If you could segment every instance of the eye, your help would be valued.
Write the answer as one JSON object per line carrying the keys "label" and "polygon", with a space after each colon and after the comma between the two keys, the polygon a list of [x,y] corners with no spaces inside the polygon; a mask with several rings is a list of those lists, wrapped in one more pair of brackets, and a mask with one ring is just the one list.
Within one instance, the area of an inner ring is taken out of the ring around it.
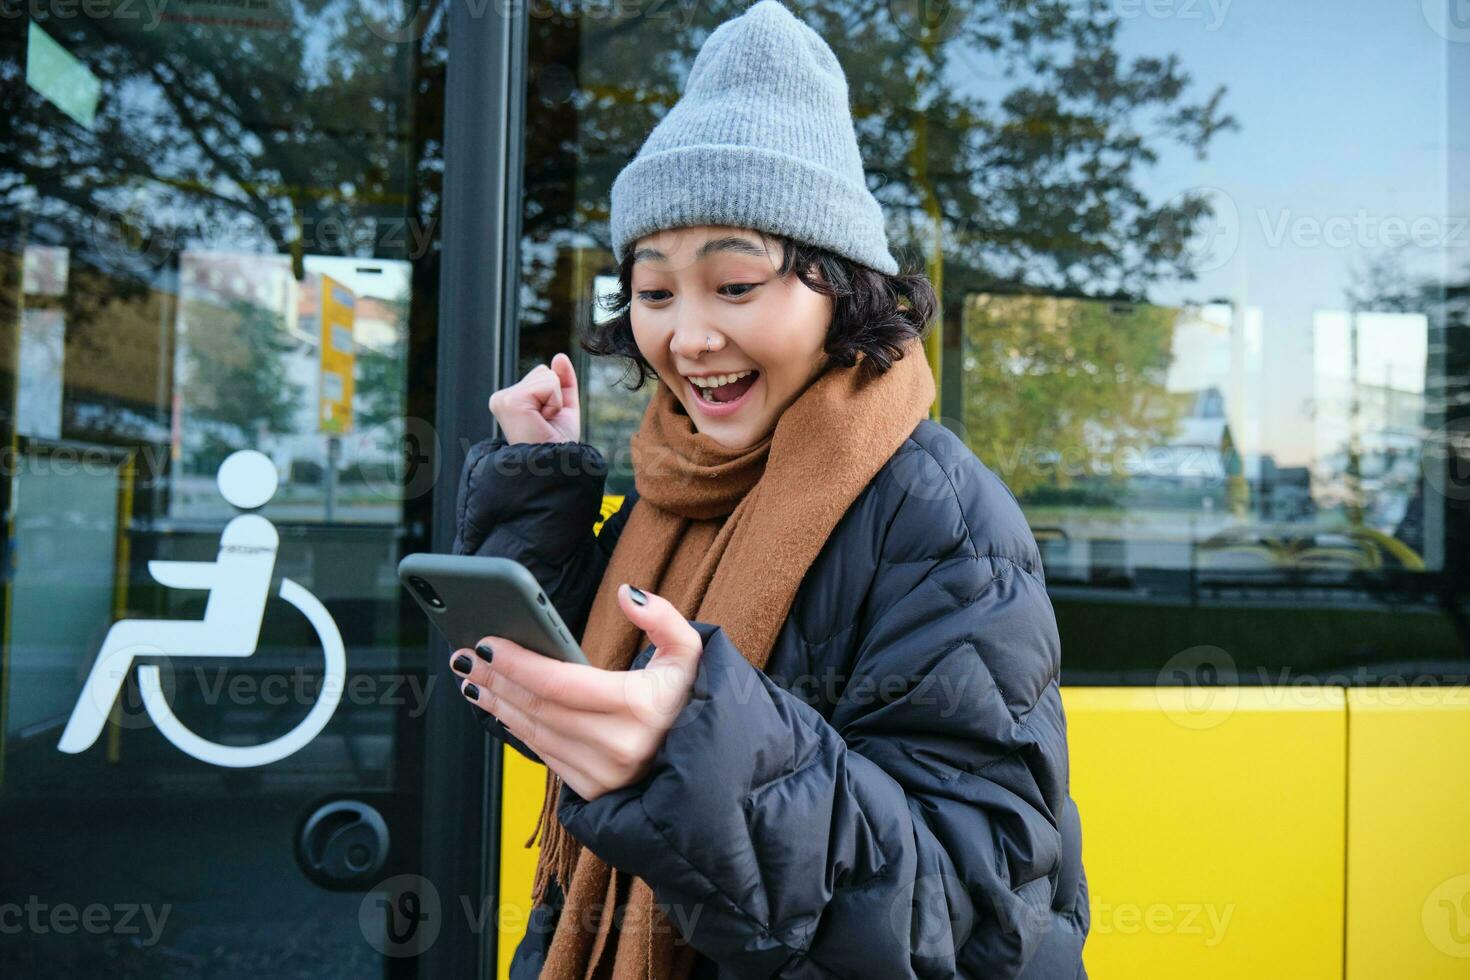
{"label": "eye", "polygon": [[760,283],[732,283],[720,288],[723,290],[745,290],[742,292],[731,294],[733,298],[742,298],[748,295],[762,284]]}
{"label": "eye", "polygon": [[661,301],[668,296],[668,290],[645,290],[637,293],[638,296],[646,302],[652,303]]}

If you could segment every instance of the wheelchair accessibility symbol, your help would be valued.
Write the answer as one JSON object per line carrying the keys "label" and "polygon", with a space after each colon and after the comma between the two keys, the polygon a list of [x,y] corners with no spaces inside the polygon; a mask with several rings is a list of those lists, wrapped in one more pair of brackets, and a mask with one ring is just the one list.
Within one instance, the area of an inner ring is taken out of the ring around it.
{"label": "wheelchair accessibility symbol", "polygon": [[[209,591],[202,620],[119,620],[108,632],[58,744],[59,751],[80,754],[95,743],[137,656],[248,657],[255,653],[279,543],[279,535],[270,520],[250,512],[233,517],[223,531],[215,561],[149,561],[149,575],[166,587]],[[271,741],[252,746],[223,745],[202,738],[179,721],[167,701],[157,664],[139,664],[138,675],[144,708],[161,734],[186,754],[213,765],[236,768],[259,766],[279,761],[304,747],[324,729],[340,701],[346,673],[345,649],[338,628],[325,607],[310,591],[283,577],[278,595],[305,615],[315,631],[326,659],[319,699],[295,729]],[[227,457],[216,474],[220,493],[231,505],[246,511],[262,507],[277,490],[277,475],[271,459],[254,450],[240,450]]]}

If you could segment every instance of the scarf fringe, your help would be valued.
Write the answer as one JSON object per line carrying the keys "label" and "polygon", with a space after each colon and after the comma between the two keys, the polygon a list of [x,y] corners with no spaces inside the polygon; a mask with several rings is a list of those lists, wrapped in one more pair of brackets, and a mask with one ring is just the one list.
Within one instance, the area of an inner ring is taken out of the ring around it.
{"label": "scarf fringe", "polygon": [[556,817],[556,810],[561,784],[559,777],[548,768],[543,804],[536,826],[524,847],[529,848],[535,845],[538,838],[543,842],[538,857],[532,887],[532,906],[545,905],[545,893],[550,879],[554,877],[562,888],[564,901],[570,890],[572,877],[581,848],[580,843],[567,832]]}

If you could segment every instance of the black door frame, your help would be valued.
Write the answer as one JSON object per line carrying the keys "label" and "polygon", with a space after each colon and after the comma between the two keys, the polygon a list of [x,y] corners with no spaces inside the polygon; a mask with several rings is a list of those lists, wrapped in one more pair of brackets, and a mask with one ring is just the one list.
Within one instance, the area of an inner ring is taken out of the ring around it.
{"label": "black door frame", "polygon": [[[486,404],[489,393],[513,380],[518,353],[517,300],[523,98],[527,42],[526,8],[483,0],[450,0],[446,75],[442,253],[436,395],[437,473],[433,498],[432,548],[447,553],[453,544],[458,479],[469,446],[496,433]],[[444,917],[438,940],[418,958],[420,977],[493,977],[497,964],[500,748],[466,710],[454,684],[437,684],[426,717],[424,873],[438,890]],[[447,644],[436,640],[429,651],[430,676],[446,677]],[[466,898],[483,930],[471,930],[462,899]]]}

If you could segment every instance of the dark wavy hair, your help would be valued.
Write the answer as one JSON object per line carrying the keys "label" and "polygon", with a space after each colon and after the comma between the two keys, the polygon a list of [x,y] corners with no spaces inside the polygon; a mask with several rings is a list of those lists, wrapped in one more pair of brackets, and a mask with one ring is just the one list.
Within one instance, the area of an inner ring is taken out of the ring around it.
{"label": "dark wavy hair", "polygon": [[[886,275],[822,248],[795,241],[785,236],[757,231],[768,249],[773,241],[781,245],[782,260],[776,274],[782,279],[794,272],[805,286],[834,299],[833,315],[823,345],[832,365],[853,366],[860,351],[866,354],[861,371],[864,380],[881,375],[902,355],[902,348],[913,338],[923,336],[935,319],[939,306],[933,284],[921,273]],[[601,300],[600,307],[613,316],[589,330],[578,342],[590,354],[627,358],[636,374],[635,391],[657,374],[641,354],[635,341],[630,318],[634,248],[628,247],[618,270],[619,290]]]}

